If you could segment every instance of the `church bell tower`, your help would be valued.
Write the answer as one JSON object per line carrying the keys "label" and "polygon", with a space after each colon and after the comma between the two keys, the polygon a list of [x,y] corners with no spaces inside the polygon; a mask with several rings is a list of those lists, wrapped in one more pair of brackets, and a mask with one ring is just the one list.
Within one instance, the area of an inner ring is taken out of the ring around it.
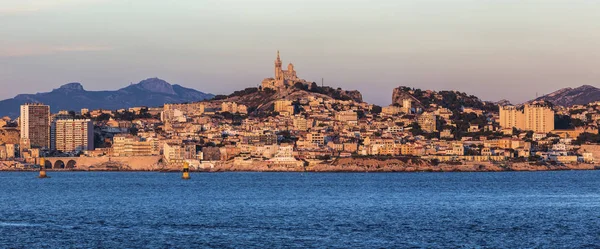
{"label": "church bell tower", "polygon": [[282,81],[284,80],[284,76],[282,70],[282,63],[280,58],[279,49],[277,52],[277,57],[275,61],[275,80],[278,81]]}

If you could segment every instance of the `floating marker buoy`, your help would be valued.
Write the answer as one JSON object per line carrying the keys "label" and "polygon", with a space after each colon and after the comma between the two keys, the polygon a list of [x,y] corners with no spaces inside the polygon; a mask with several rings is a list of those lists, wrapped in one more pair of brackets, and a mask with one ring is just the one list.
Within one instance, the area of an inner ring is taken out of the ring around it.
{"label": "floating marker buoy", "polygon": [[40,160],[40,170],[38,178],[48,178],[47,174],[46,176],[45,165],[45,160],[46,159],[42,158]]}
{"label": "floating marker buoy", "polygon": [[187,180],[191,179],[190,178],[189,170],[189,166],[188,162],[184,162],[183,170],[182,179]]}

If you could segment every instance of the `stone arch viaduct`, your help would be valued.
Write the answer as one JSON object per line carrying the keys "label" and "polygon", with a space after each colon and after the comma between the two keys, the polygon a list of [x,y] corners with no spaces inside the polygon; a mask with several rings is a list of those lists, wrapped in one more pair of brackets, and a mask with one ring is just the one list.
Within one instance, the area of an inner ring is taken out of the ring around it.
{"label": "stone arch viaduct", "polygon": [[138,170],[142,171],[149,170],[155,170],[160,167],[159,160],[163,157],[159,156],[136,156],[132,157],[46,157],[43,167],[47,169],[60,170],[90,170],[99,169],[128,170]]}

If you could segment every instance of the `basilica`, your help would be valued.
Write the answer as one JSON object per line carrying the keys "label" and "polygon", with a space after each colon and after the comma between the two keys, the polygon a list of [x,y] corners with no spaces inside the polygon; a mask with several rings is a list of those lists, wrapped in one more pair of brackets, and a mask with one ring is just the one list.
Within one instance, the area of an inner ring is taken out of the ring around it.
{"label": "basilica", "polygon": [[274,64],[275,78],[267,78],[263,80],[261,85],[263,89],[267,88],[276,89],[288,87],[293,85],[298,82],[306,84],[305,80],[298,78],[293,64],[289,63],[286,70],[282,70],[282,63],[280,58],[279,51],[277,51],[277,57]]}

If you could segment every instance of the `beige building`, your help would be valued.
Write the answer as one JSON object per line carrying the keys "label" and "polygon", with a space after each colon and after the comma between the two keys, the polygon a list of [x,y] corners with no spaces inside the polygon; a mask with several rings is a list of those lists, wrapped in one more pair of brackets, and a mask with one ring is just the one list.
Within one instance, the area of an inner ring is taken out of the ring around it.
{"label": "beige building", "polygon": [[3,144],[5,145],[0,145],[0,159],[4,160],[9,159],[15,158],[15,149],[16,149],[14,144]]}
{"label": "beige building", "polygon": [[247,114],[247,108],[246,106],[241,104],[237,104],[236,102],[223,102],[221,105],[221,112],[227,112],[234,113]]}
{"label": "beige building", "polygon": [[543,105],[534,104],[530,105],[526,105],[524,113],[525,115],[525,130],[531,130],[535,132],[540,132],[547,133],[554,130],[554,116],[555,114],[551,107]]}
{"label": "beige building", "polygon": [[187,121],[187,117],[185,116],[183,112],[178,109],[165,109],[165,110],[161,112],[161,121],[166,122],[164,123],[175,122],[185,122]]}
{"label": "beige building", "polygon": [[293,122],[294,129],[301,131],[306,131],[313,126],[308,124],[310,124],[308,120],[306,118],[300,117],[294,117]]}
{"label": "beige building", "polygon": [[66,152],[79,151],[94,150],[94,143],[93,124],[91,120],[87,119],[59,119],[53,121],[51,125],[51,149]]}
{"label": "beige building", "polygon": [[48,105],[38,104],[26,104],[20,106],[20,116],[19,120],[21,143],[23,149],[33,147],[43,147],[47,148],[50,147],[50,108]]}
{"label": "beige building", "polygon": [[137,136],[127,135],[117,135],[113,138],[112,153],[113,156],[142,156],[159,155],[160,151],[159,145],[157,140],[153,138],[144,139]]}
{"label": "beige building", "polygon": [[417,121],[422,130],[429,133],[437,131],[436,127],[437,119],[436,115],[432,113],[424,113],[418,117]]}
{"label": "beige building", "polygon": [[322,133],[318,132],[311,132],[307,134],[306,140],[310,143],[314,145],[324,145],[325,143],[325,137]]}
{"label": "beige building", "polygon": [[451,131],[452,130],[446,129],[440,132],[440,138],[454,138],[454,136]]}
{"label": "beige building", "polygon": [[185,152],[184,148],[179,144],[174,144],[164,143],[163,148],[163,155],[167,163],[182,163],[184,162]]}
{"label": "beige building", "polygon": [[192,144],[165,143],[163,145],[163,156],[166,162],[172,164],[182,164],[185,160],[194,159],[192,160],[198,159],[197,157],[196,146]]}
{"label": "beige building", "polygon": [[514,127],[519,128],[523,128],[525,127],[525,123],[524,112],[515,106],[500,106],[499,111],[499,125],[504,129],[510,129]]}
{"label": "beige building", "polygon": [[531,104],[526,104],[523,108],[518,108],[514,106],[501,106],[500,111],[499,124],[504,129],[509,129],[516,128],[522,130],[529,130],[538,133],[547,133],[554,130],[554,116],[555,114],[551,107],[538,103]]}
{"label": "beige building", "polygon": [[357,122],[358,120],[357,113],[354,111],[339,111],[341,112],[336,112],[335,115],[336,120],[344,122]]}
{"label": "beige building", "polygon": [[282,114],[286,114],[290,115],[294,113],[294,106],[292,105],[292,101],[286,100],[278,100],[274,102],[274,111]]}
{"label": "beige building", "polygon": [[382,107],[382,113],[389,115],[395,115],[400,113],[401,111],[402,113],[402,108],[398,106],[393,105],[389,105],[391,106]]}
{"label": "beige building", "polygon": [[175,109],[179,110],[185,114],[189,114],[202,115],[205,111],[205,107],[204,103],[200,102],[196,102],[196,103],[173,104],[165,104],[163,108],[164,111],[169,110],[175,110]]}

